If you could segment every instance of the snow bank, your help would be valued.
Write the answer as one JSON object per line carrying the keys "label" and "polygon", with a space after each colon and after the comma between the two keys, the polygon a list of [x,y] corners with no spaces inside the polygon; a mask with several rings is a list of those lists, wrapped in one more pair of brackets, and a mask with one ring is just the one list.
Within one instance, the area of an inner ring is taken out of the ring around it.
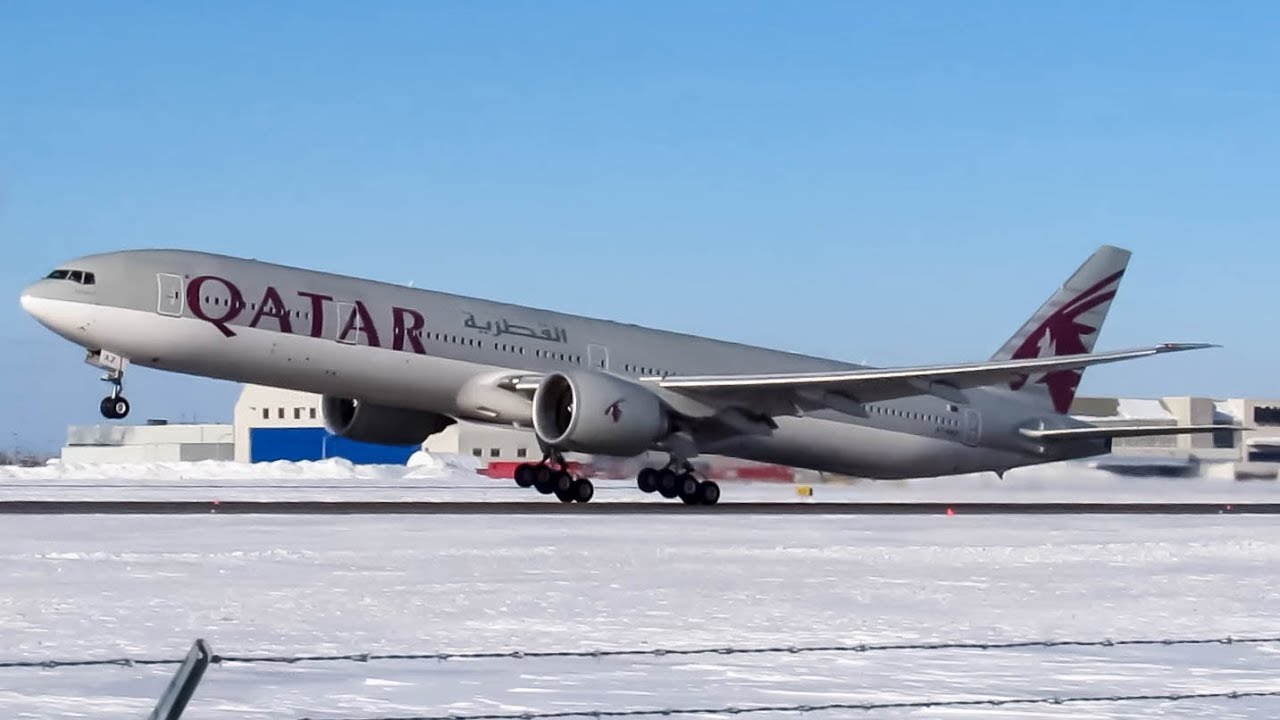
{"label": "snow bank", "polygon": [[416,452],[405,465],[356,465],[345,459],[335,458],[317,461],[279,461],[253,464],[227,461],[161,462],[134,464],[81,463],[53,460],[39,467],[0,466],[0,485],[9,480],[108,480],[127,479],[131,481],[220,480],[286,481],[291,480],[399,480],[405,478],[445,478],[455,476],[475,475],[479,466],[470,457],[451,455],[434,455],[424,452]]}
{"label": "snow bank", "polygon": [[40,468],[0,467],[0,482],[9,479],[34,480],[95,480],[128,479],[132,481],[213,479],[226,480],[359,479],[374,480],[403,475],[406,468],[397,466],[355,465],[344,459],[328,459],[320,461],[294,462],[282,461],[252,464],[223,461],[179,462],[163,462],[136,464],[83,463],[52,461]]}
{"label": "snow bank", "polygon": [[[249,464],[231,462],[159,463],[125,465],[52,462],[37,468],[0,467],[0,500],[218,500],[277,501],[322,500],[477,501],[557,502],[505,479],[494,479],[478,473],[480,465],[472,456],[418,452],[404,465],[354,465],[340,458],[314,462],[281,462]],[[896,481],[854,480],[813,485],[813,497],[800,497],[791,484],[725,481],[722,485],[725,501],[756,502],[1280,502],[1280,483],[1264,481],[1237,481],[1224,473],[1179,478],[1139,477],[1115,473],[1079,461],[1017,469],[1000,478],[991,473]],[[596,480],[597,502],[670,502],[657,496],[638,493],[632,480]]]}

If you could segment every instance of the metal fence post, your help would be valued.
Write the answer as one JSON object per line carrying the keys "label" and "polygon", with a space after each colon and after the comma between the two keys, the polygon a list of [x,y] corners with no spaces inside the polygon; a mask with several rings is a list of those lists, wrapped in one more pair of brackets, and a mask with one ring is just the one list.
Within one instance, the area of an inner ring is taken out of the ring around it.
{"label": "metal fence post", "polygon": [[212,654],[204,639],[197,639],[181,665],[170,682],[155,708],[149,716],[148,720],[179,720],[202,678],[211,660]]}

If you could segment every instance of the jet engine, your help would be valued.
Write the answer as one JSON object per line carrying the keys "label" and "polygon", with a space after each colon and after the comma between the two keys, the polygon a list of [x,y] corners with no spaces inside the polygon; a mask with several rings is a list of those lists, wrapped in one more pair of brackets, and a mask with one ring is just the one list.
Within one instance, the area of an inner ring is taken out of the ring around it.
{"label": "jet engine", "polygon": [[427,437],[444,429],[455,422],[453,418],[435,413],[370,404],[354,399],[326,395],[322,399],[321,407],[326,428],[335,435],[357,441],[388,445],[406,445],[421,444]]}
{"label": "jet engine", "polygon": [[535,392],[533,402],[533,419],[535,432],[542,443],[560,450],[626,457],[634,456],[649,450],[654,443],[669,434],[669,414],[661,400],[648,389],[618,377],[590,371],[551,374],[542,380]]}

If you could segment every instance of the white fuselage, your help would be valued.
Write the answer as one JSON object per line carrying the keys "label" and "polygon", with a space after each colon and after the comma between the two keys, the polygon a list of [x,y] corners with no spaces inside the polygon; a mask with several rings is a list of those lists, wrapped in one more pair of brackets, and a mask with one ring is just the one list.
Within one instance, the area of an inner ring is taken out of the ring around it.
{"label": "white fuselage", "polygon": [[[24,293],[23,307],[50,329],[84,348],[114,352],[139,365],[182,373],[293,389],[484,422],[529,424],[527,400],[494,385],[499,378],[585,368],[631,377],[714,372],[808,371],[855,367],[849,364],[621,324],[233,258],[182,251],[135,251],[87,257],[71,264],[97,274],[94,286],[59,285],[57,280],[40,281]],[[773,432],[723,437],[699,446],[699,451],[873,478],[901,478],[1004,469],[1048,460],[1024,449],[1013,428],[1036,417],[1037,410],[1020,404],[1015,394],[972,390],[964,408],[929,394],[872,404],[864,417],[829,410],[777,418]]]}

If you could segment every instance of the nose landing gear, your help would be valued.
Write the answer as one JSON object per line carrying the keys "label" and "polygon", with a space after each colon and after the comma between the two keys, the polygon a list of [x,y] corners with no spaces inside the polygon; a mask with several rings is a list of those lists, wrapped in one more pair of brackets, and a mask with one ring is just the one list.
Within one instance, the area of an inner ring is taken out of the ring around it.
{"label": "nose landing gear", "polygon": [[123,380],[125,368],[127,362],[123,357],[107,351],[91,351],[86,358],[86,363],[107,371],[102,380],[112,385],[111,393],[100,402],[100,411],[104,418],[115,420],[127,417],[130,411],[130,404],[122,393]]}

